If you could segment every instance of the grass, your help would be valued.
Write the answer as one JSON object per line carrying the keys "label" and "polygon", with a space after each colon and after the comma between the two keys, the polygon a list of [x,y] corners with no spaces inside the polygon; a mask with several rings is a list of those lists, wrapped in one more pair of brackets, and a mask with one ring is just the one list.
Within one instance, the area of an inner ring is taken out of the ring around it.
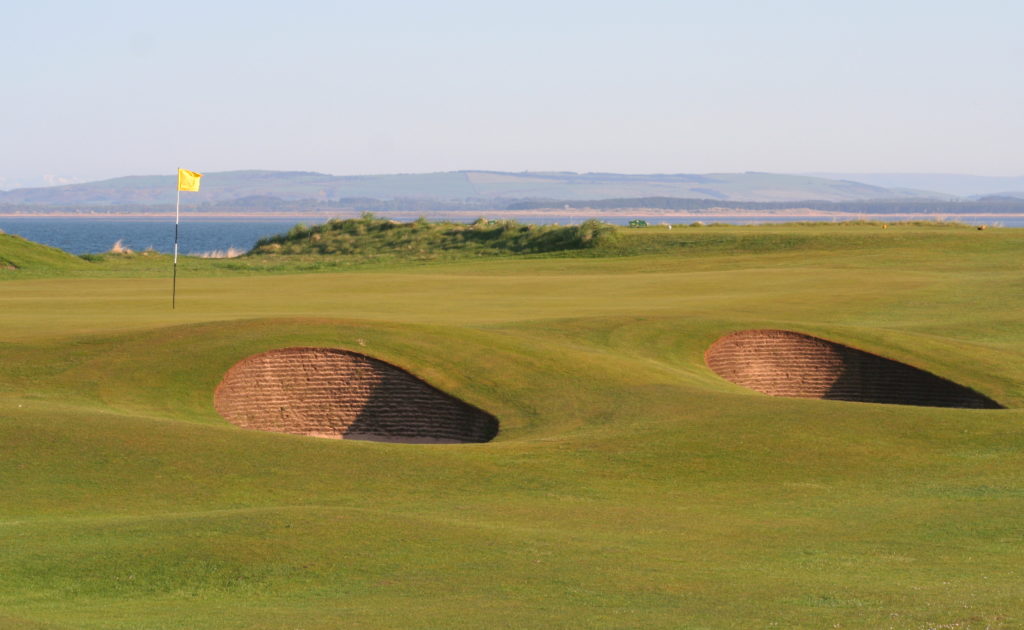
{"label": "grass", "polygon": [[[347,267],[306,269],[312,258],[276,256],[268,274],[254,258],[182,261],[178,309],[170,311],[165,261],[139,256],[82,261],[54,258],[6,271],[0,299],[0,627],[31,628],[749,628],[1014,628],[1023,624],[1018,595],[1024,452],[1024,326],[1020,322],[1024,235],[1017,231],[865,225],[622,229],[614,246],[554,254],[354,263]],[[254,352],[297,344],[352,348],[397,364],[501,418],[499,439],[484,445],[418,446],[336,441],[245,431],[224,423],[212,409],[212,391],[230,365]],[[729,330],[768,326],[800,330],[896,358],[974,387],[1011,408],[998,411],[935,409],[765,397],[720,380],[702,364],[706,345]]]}
{"label": "grass", "polygon": [[400,223],[375,217],[366,212],[360,219],[333,219],[324,224],[308,227],[299,223],[287,233],[260,239],[250,253],[254,255],[268,255],[325,254],[353,256],[363,259],[388,258],[425,259],[463,255],[494,255],[506,253],[540,253],[593,248],[613,239],[617,234],[614,226],[589,219],[577,226],[529,225],[509,220],[492,221],[482,218],[471,224],[447,222],[429,222],[423,218],[411,223]]}
{"label": "grass", "polygon": [[83,269],[87,266],[82,259],[57,249],[34,243],[16,235],[7,234],[0,231],[0,276],[14,277],[13,272],[20,272],[19,275],[50,275],[79,269]]}

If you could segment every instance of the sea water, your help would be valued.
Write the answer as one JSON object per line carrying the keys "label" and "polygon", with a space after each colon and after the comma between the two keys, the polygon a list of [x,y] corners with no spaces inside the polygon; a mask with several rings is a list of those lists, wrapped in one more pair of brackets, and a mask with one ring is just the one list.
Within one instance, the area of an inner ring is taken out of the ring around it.
{"label": "sea water", "polygon": [[[158,252],[169,253],[173,251],[175,227],[173,218],[135,219],[79,218],[10,218],[0,217],[0,230],[75,254],[100,253],[108,251],[119,241],[123,247],[138,251],[151,248]],[[298,219],[260,219],[256,220],[205,220],[183,221],[179,226],[179,249],[182,253],[195,255],[215,251],[224,251],[230,248],[247,252],[260,238],[284,232],[302,220]]]}

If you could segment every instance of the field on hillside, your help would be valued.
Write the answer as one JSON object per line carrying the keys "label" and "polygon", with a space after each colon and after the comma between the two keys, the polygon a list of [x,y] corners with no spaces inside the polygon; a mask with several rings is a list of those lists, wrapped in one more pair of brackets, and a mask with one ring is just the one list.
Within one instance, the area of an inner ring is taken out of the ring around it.
{"label": "field on hillside", "polygon": [[[897,225],[820,225],[624,230],[606,246],[574,252],[488,257],[347,260],[307,256],[181,261],[176,309],[171,311],[167,256],[75,258],[0,234],[0,628],[58,629],[609,628],[1016,628],[1024,625],[1020,588],[1024,558],[1024,230]],[[225,422],[213,407],[213,392],[229,367],[257,352],[296,346],[344,348],[385,360],[499,418],[500,433],[483,444],[417,445],[326,439],[246,430]],[[950,409],[766,396],[721,379],[704,362],[706,348],[729,332],[772,327],[811,334],[913,365],[988,395],[1007,409]]]}

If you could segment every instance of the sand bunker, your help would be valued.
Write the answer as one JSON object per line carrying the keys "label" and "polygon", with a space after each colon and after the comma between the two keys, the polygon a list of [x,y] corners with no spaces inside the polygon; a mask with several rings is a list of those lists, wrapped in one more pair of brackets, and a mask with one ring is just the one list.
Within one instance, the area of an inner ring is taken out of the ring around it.
{"label": "sand bunker", "polygon": [[938,407],[975,408],[1004,408],[996,402],[973,390],[911,366],[826,340],[799,333],[782,330],[747,330],[726,335],[710,346],[705,355],[707,365],[721,377],[740,385],[773,396],[781,396]]}
{"label": "sand bunker", "polygon": [[399,368],[371,357],[339,349],[313,348],[285,348],[254,355],[239,362],[228,371],[215,393],[215,407],[230,422],[246,428],[332,438],[413,443],[456,443],[489,441],[498,433],[498,421],[494,416],[440,391]]}

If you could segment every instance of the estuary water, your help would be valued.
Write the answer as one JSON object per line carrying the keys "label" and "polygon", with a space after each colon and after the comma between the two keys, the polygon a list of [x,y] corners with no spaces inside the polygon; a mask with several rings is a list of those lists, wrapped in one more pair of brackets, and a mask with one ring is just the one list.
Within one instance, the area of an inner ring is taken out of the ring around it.
{"label": "estuary water", "polygon": [[[174,219],[166,217],[135,218],[18,217],[0,217],[0,230],[79,255],[109,251],[118,240],[122,246],[138,251],[149,248],[166,253],[173,251],[174,233]],[[325,222],[325,217],[294,216],[289,218],[243,218],[223,219],[183,218],[179,227],[180,251],[184,254],[196,255],[233,248],[247,252],[260,238],[285,232],[298,223],[313,224]],[[697,221],[696,217],[676,217],[660,215],[594,215],[604,221],[624,225],[635,219],[647,220],[652,226],[660,223],[687,224]],[[699,221],[741,224],[775,223],[817,220],[809,217],[766,217],[702,216]],[[577,224],[588,218],[584,216],[516,215],[515,220],[538,224]],[[989,216],[949,217],[966,223],[1024,227],[1024,218],[1004,218]],[[431,214],[428,219],[472,222],[465,215],[451,216]],[[388,217],[401,221],[416,220],[416,216],[396,215]]]}
{"label": "estuary water", "polygon": [[[175,227],[173,217],[117,219],[97,218],[27,218],[23,217],[11,218],[0,217],[0,230],[13,234],[78,255],[107,252],[120,240],[121,246],[140,251],[150,248],[163,253],[171,253],[173,249]],[[224,251],[230,248],[247,252],[260,238],[287,231],[302,219],[228,220],[183,220],[179,226],[179,251],[184,254],[196,255],[214,251]]]}

